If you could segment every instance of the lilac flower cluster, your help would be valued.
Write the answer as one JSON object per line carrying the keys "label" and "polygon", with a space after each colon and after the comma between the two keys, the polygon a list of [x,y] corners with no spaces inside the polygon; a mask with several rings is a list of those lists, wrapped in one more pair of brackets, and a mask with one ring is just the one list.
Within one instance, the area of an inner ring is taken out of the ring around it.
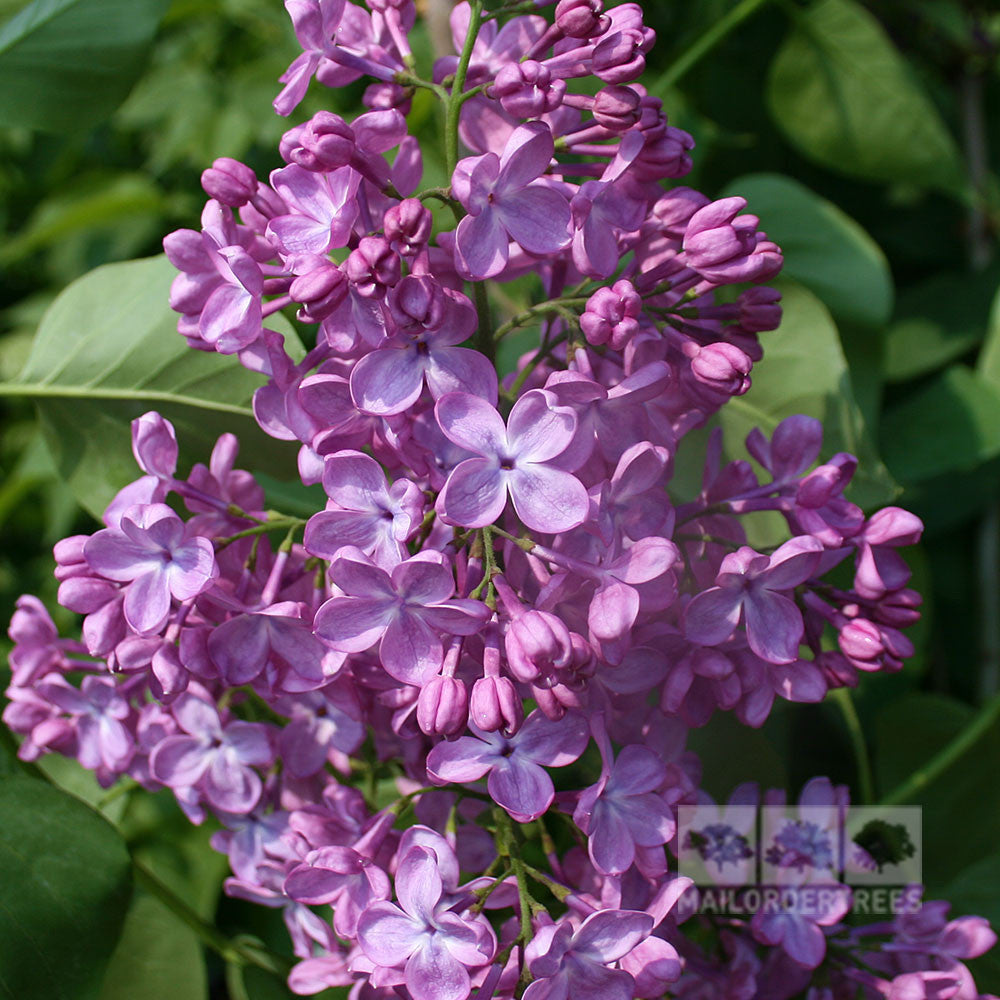
{"label": "lilac flower cluster", "polygon": [[[231,859],[228,893],[282,910],[299,960],[289,983],[298,994],[352,984],[354,1000],[627,999],[642,997],[792,996],[826,969],[811,997],[976,997],[962,959],[986,950],[993,935],[977,917],[947,923],[938,903],[895,926],[848,930],[843,911],[699,928],[689,940],[679,902],[691,884],[670,871],[677,805],[699,802],[700,766],[683,742],[718,710],[760,727],[776,698],[812,703],[870,671],[896,671],[913,649],[901,630],[920,616],[899,549],[920,538],[919,519],[895,507],[867,516],[844,496],[857,460],[842,453],[817,466],[823,435],[818,420],[794,416],[745,442],[755,462],[722,462],[719,433],[712,435],[699,496],[683,501],[670,491],[678,443],[749,386],[761,334],[780,323],[779,293],[763,285],[783,261],[740,198],[711,199],[675,182],[690,169],[692,141],[637,82],[653,39],[638,4],[572,0],[484,9],[481,0],[456,4],[450,21],[457,55],[438,60],[427,80],[415,75],[413,0],[285,0],[303,51],[284,74],[275,110],[290,115],[313,80],[334,88],[370,76],[365,112],[351,123],[325,111],[288,130],[279,146],[284,165],[263,182],[245,164],[222,158],[205,171],[202,228],[171,233],[164,248],[179,272],[170,297],[190,346],[233,356],[263,378],[253,408],[267,434],[298,444],[301,481],[324,487],[327,507],[305,520],[270,511],[253,476],[235,468],[236,439],[220,437],[209,464],[180,477],[174,428],[155,412],[134,421],[133,448],[143,475],[114,498],[100,531],[55,546],[60,604],[83,616],[82,642],[61,639],[38,601],[23,597],[11,625],[13,679],[3,721],[22,737],[21,756],[73,755],[106,786],[126,776],[148,789],[170,788],[192,821],[220,820],[213,843]],[[417,88],[439,97],[446,117],[447,186],[421,189],[422,155],[406,119]],[[497,325],[488,289],[521,277],[536,283],[537,303]],[[783,514],[791,539],[771,550],[750,547],[741,518],[759,510]],[[495,346],[520,328],[538,331],[537,344],[501,379],[494,364]],[[269,316],[292,308],[310,343],[303,353],[266,325]],[[823,579],[841,563],[854,568],[849,588]]]}

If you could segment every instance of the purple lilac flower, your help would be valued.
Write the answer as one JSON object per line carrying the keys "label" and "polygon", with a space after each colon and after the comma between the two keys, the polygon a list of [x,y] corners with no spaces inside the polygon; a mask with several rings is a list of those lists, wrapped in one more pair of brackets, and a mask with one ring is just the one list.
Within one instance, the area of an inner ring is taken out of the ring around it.
{"label": "purple lilac flower", "polygon": [[626,972],[607,968],[639,945],[650,933],[655,922],[648,913],[624,910],[603,910],[592,914],[576,929],[567,921],[542,927],[531,941],[526,955],[531,973],[535,980],[524,993],[525,1000],[630,1000],[635,996],[633,977]]}
{"label": "purple lilac flower", "polygon": [[791,539],[769,556],[760,555],[746,545],[722,560],[716,585],[696,596],[685,612],[685,633],[689,639],[707,646],[716,645],[728,639],[745,614],[747,640],[754,653],[772,664],[790,663],[796,659],[803,631],[802,615],[792,600],[782,594],[807,580],[814,573],[823,546],[809,536]]}
{"label": "purple lilac flower", "polygon": [[358,939],[365,954],[376,966],[386,969],[402,968],[400,979],[415,1000],[466,1000],[471,990],[470,971],[487,964],[496,952],[496,938],[488,922],[480,915],[454,913],[444,897],[444,886],[436,854],[429,848],[414,844],[402,858],[396,873],[395,890],[400,906],[387,902],[375,902],[362,913],[358,927]]}
{"label": "purple lilac flower", "polygon": [[350,545],[359,548],[379,566],[388,570],[402,561],[407,553],[405,542],[420,525],[423,509],[423,500],[419,487],[409,479],[399,478],[390,486],[381,467],[373,458],[356,451],[342,451],[326,457],[324,465],[323,486],[331,502],[326,510],[315,514],[307,524],[304,542],[309,552],[326,559],[333,559],[340,548]]}
{"label": "purple lilac flower", "polygon": [[543,122],[532,122],[514,129],[500,157],[491,152],[460,161],[452,178],[452,190],[468,214],[459,224],[455,237],[456,267],[468,277],[478,280],[498,275],[507,266],[509,241],[513,240],[529,253],[543,255],[560,250],[570,243],[570,206],[564,194],[538,180],[552,161],[554,147],[551,129]]}
{"label": "purple lilac flower", "polygon": [[438,673],[443,659],[443,646],[438,634],[467,635],[477,632],[491,612],[482,602],[468,599],[452,599],[455,585],[445,557],[437,553],[425,552],[399,563],[389,573],[371,563],[360,550],[345,546],[331,565],[331,577],[344,594],[328,600],[316,613],[314,630],[335,649],[347,653],[362,652],[378,642],[379,658],[384,669],[397,680],[420,685]]}
{"label": "purple lilac flower", "polygon": [[92,570],[109,579],[125,583],[124,614],[129,625],[139,633],[156,633],[163,627],[169,615],[172,599],[185,602],[207,590],[218,575],[212,543],[205,537],[185,538],[184,524],[170,508],[162,503],[145,506],[135,506],[123,515],[120,528],[103,529],[92,536],[83,548],[85,557]]}
{"label": "purple lilac flower", "polygon": [[506,737],[497,732],[485,732],[470,724],[474,736],[465,736],[451,742],[439,743],[427,756],[427,771],[432,780],[441,783],[463,783],[476,781],[488,774],[487,786],[490,796],[518,822],[529,822],[548,810],[554,798],[554,786],[544,767],[562,767],[574,762],[583,752],[590,740],[586,717],[572,712],[556,723],[537,710],[531,713],[515,735]]}
{"label": "purple lilac flower", "polygon": [[452,471],[438,499],[437,509],[448,521],[468,527],[481,527],[497,521],[505,508],[509,494],[518,516],[527,526],[543,532],[561,532],[580,525],[587,516],[589,504],[584,486],[571,474],[548,464],[568,447],[577,424],[570,409],[558,405],[552,393],[534,389],[520,398],[512,409],[506,428],[497,410],[481,398],[464,393],[450,393],[439,400],[434,410],[440,427],[452,442],[478,456],[459,463]]}
{"label": "purple lilac flower", "polygon": [[170,787],[181,791],[198,786],[212,807],[226,812],[240,814],[249,813],[257,803],[262,791],[262,782],[254,767],[266,767],[273,761],[273,752],[267,728],[261,724],[238,721],[223,722],[213,705],[192,693],[183,693],[171,707],[172,713],[185,735],[169,736],[158,743],[150,758],[150,769],[155,778]]}

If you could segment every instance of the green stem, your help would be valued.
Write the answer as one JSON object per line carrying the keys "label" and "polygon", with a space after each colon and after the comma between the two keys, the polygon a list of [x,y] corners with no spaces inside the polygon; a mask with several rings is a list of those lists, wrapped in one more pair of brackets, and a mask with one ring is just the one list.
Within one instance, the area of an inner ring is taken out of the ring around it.
{"label": "green stem", "polygon": [[280,517],[263,523],[237,533],[218,540],[216,544],[216,551],[220,550],[240,539],[258,536],[274,530],[286,529],[290,534],[306,523],[304,519],[289,517]]}
{"label": "green stem", "polygon": [[559,312],[561,308],[570,306],[585,305],[588,301],[588,297],[574,297],[570,298],[562,298],[536,304],[528,309],[517,315],[499,327],[493,337],[497,342],[515,329],[529,322],[534,318],[554,312]]}
{"label": "green stem", "polygon": [[452,175],[458,162],[458,152],[459,138],[458,133],[460,113],[463,102],[463,90],[473,50],[480,28],[482,17],[482,0],[471,0],[468,31],[455,73],[447,103],[445,134],[445,144],[446,162],[449,179]]}
{"label": "green stem", "polygon": [[492,327],[492,320],[489,302],[485,282],[473,282],[472,286],[478,318],[477,330],[475,336],[475,345],[477,350],[487,357],[491,364],[495,365],[495,339]]}
{"label": "green stem", "polygon": [[539,349],[535,356],[521,371],[510,388],[509,393],[512,399],[516,399],[521,389],[528,378],[541,362],[546,359],[554,348],[568,339],[568,333],[563,333],[548,344]]}
{"label": "green stem", "polygon": [[401,71],[395,74],[395,82],[402,86],[426,89],[434,93],[441,101],[448,101],[448,93],[443,87],[430,81],[427,81],[411,73]]}
{"label": "green stem", "polygon": [[650,90],[659,94],[673,86],[694,66],[744,21],[766,4],[769,0],[742,0],[689,47],[685,51],[658,79]]}
{"label": "green stem", "polygon": [[231,938],[203,919],[152,872],[133,857],[132,862],[134,878],[138,886],[161,902],[194,932],[206,946],[217,952],[226,962],[234,964],[252,964],[283,978],[287,975],[293,965],[292,961],[260,944]]}
{"label": "green stem", "polygon": [[977,742],[984,736],[1000,717],[1000,693],[984,704],[963,731],[940,751],[922,768],[888,794],[882,801],[882,805],[896,805],[912,799],[923,789],[943,774],[955,763]]}
{"label": "green stem", "polygon": [[870,756],[860,719],[848,688],[837,688],[832,692],[832,696],[842,715],[854,753],[861,798],[865,804],[873,804],[875,800],[874,782]]}
{"label": "green stem", "polygon": [[253,412],[248,407],[211,400],[185,396],[181,394],[162,391],[95,386],[85,386],[2,382],[0,386],[0,397],[51,398],[120,401],[139,401],[147,403],[166,405],[176,404],[193,406],[197,409],[208,410],[241,417],[253,417]]}

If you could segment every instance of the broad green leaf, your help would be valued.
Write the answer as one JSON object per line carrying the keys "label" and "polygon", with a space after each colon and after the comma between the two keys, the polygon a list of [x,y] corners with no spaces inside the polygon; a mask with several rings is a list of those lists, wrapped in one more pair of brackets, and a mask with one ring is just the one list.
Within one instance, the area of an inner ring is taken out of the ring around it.
{"label": "broad green leaf", "polygon": [[848,368],[833,320],[822,302],[802,286],[783,280],[776,283],[783,295],[784,318],[779,330],[761,335],[765,358],[753,367],[753,385],[745,396],[732,398],[717,417],[726,435],[726,452],[729,457],[746,458],[742,443],[755,425],[769,435],[781,420],[793,414],[806,414],[824,421],[824,457],[844,450],[859,457],[859,466],[848,496],[864,507],[886,503],[898,493],[897,486],[879,458],[865,428],[862,416],[853,394]]}
{"label": "broad green leaf", "polygon": [[155,183],[145,175],[128,173],[113,175],[101,173],[83,179],[65,189],[61,188],[41,204],[15,236],[0,246],[0,265],[8,265],[38,250],[82,232],[92,236],[96,233],[111,232],[125,224],[141,224],[139,228],[147,231],[159,222],[165,210],[165,198]]}
{"label": "broad green leaf", "polygon": [[954,365],[912,394],[887,410],[881,426],[882,453],[893,475],[905,484],[918,483],[943,474],[972,471],[982,463],[1000,455],[1000,390],[964,366]]}
{"label": "broad green leaf", "polygon": [[748,211],[760,217],[762,227],[782,249],[784,256],[783,275],[802,283],[821,299],[837,320],[871,326],[882,326],[892,312],[893,285],[888,263],[880,248],[860,225],[834,205],[795,180],[779,174],[753,174],[736,179],[728,184],[722,196],[739,195],[747,199]]}
{"label": "broad green leaf", "polygon": [[[241,465],[286,479],[295,475],[295,447],[269,438],[256,426],[250,406],[253,393],[263,380],[242,367],[237,359],[191,350],[176,331],[176,316],[166,303],[174,269],[163,256],[101,267],[74,282],[58,296],[43,319],[26,366],[16,381],[0,385],[0,395],[19,395],[36,400],[45,437],[60,472],[83,506],[98,517],[117,490],[140,475],[131,452],[129,421],[154,408],[174,423],[181,446],[182,462],[206,461],[216,438],[223,432],[235,432],[242,442]],[[279,316],[271,316],[267,326],[285,333],[287,342],[295,346],[295,334]]]}
{"label": "broad green leaf", "polygon": [[788,761],[783,753],[786,743],[782,736],[782,721],[780,712],[761,729],[753,729],[739,723],[731,713],[716,713],[708,726],[691,730],[688,748],[696,752],[703,767],[703,786],[719,802],[725,802],[736,787],[745,781],[756,781],[767,787],[785,788],[788,783]]}
{"label": "broad green leaf", "polygon": [[45,998],[49,1000],[90,1000],[97,997],[106,965],[118,940],[131,895],[130,859],[123,840],[111,825],[74,797],[38,780],[14,777],[0,781],[0,941],[0,995],[6,998]]}
{"label": "broad green leaf", "polygon": [[1000,280],[1000,269],[994,267],[982,273],[944,272],[932,276],[900,294],[897,309],[897,319],[886,332],[885,374],[888,381],[904,381],[932,371],[961,357],[985,338],[990,321],[990,313]]}
{"label": "broad green leaf", "polygon": [[908,183],[958,193],[964,189],[961,160],[955,143],[928,97],[916,82],[903,58],[873,15],[853,0],[819,0],[795,15],[793,27],[772,62],[766,94],[771,115],[793,145],[810,158],[838,172],[887,183]]}
{"label": "broad green leaf", "polygon": [[88,127],[106,118],[121,102],[145,66],[147,47],[170,0],[32,0],[0,30],[0,124],[33,128],[56,132]]}
{"label": "broad green leaf", "polygon": [[[1000,837],[1000,800],[996,795],[995,775],[986,764],[1000,755],[1000,727],[994,726],[966,755],[917,793],[909,803],[923,807],[923,878],[932,893],[937,894],[969,864],[994,853]],[[878,716],[874,730],[876,771],[880,792],[884,795],[911,777],[964,730],[975,711],[956,699],[930,694],[909,694],[890,705]]]}
{"label": "broad green leaf", "polygon": [[137,893],[126,917],[122,933],[103,980],[98,1000],[207,1000],[208,984],[203,948],[196,934],[160,901],[143,893]]}
{"label": "broad green leaf", "polygon": [[977,363],[977,373],[985,380],[1000,390],[1000,289],[998,289],[992,303],[988,320],[988,327],[985,341]]}
{"label": "broad green leaf", "polygon": [[229,873],[227,857],[211,848],[210,839],[215,823],[193,826],[177,805],[171,792],[162,791],[155,794],[138,792],[129,798],[128,809],[118,825],[128,843],[134,857],[205,919],[212,920],[221,894],[223,880]]}

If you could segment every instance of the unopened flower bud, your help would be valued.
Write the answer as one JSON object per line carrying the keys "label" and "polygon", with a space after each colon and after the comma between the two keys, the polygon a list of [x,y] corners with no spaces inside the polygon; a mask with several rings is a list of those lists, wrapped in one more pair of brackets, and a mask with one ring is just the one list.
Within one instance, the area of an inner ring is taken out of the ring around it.
{"label": "unopened flower bud", "polygon": [[875,609],[875,616],[879,621],[897,628],[902,628],[913,624],[921,617],[918,609],[922,602],[922,597],[916,590],[905,588],[887,594],[877,605]]}
{"label": "unopened flower bud", "polygon": [[405,115],[409,113],[412,102],[412,91],[398,84],[379,81],[368,86],[365,91],[362,100],[365,107],[372,111],[397,109]]}
{"label": "unopened flower bud", "polygon": [[823,507],[836,497],[840,496],[852,477],[857,467],[857,458],[846,453],[838,453],[828,462],[811,471],[799,484],[796,491],[796,503],[807,508],[816,509]]}
{"label": "unopened flower bud", "polygon": [[736,299],[739,310],[739,324],[743,329],[753,333],[765,332],[777,329],[781,322],[782,312],[780,305],[781,294],[773,288],[765,287],[755,287],[745,291]]}
{"label": "unopened flower bud", "polygon": [[464,682],[454,677],[437,676],[433,678],[421,688],[417,704],[417,722],[423,732],[429,735],[449,736],[459,732],[465,727],[468,717],[468,695]]}
{"label": "unopened flower bud", "polygon": [[561,32],[570,37],[583,39],[595,37],[605,32],[610,24],[610,19],[603,15],[603,0],[559,0],[556,7],[555,22]]}
{"label": "unopened flower bud", "polygon": [[445,315],[446,300],[443,288],[435,278],[429,275],[411,275],[403,278],[391,291],[388,302],[392,317],[404,333],[415,334],[440,327]]}
{"label": "unopened flower bud", "polygon": [[650,30],[642,31],[631,28],[616,32],[603,38],[595,47],[592,58],[593,73],[606,83],[615,84],[627,83],[639,77],[645,69],[645,53],[652,43]]}
{"label": "unopened flower bud", "polygon": [[566,88],[565,81],[559,78],[553,79],[550,70],[545,66],[533,60],[521,62],[506,63],[498,72],[490,94],[498,99],[505,111],[517,118],[532,118],[553,111],[561,105]]}
{"label": "unopened flower bud", "polygon": [[289,289],[289,294],[294,301],[301,303],[304,307],[301,314],[304,321],[319,322],[329,316],[341,305],[348,293],[348,282],[343,272],[333,262],[325,262],[309,272],[294,279]]}
{"label": "unopened flower bud", "polygon": [[510,623],[505,638],[505,649],[510,670],[518,680],[529,682],[568,665],[572,655],[572,644],[569,630],[560,618],[550,613],[532,609],[521,615]]}
{"label": "unopened flower bud", "polygon": [[751,383],[749,375],[753,362],[744,352],[734,345],[723,342],[717,342],[701,348],[691,362],[691,372],[699,382],[716,391],[731,396],[743,395],[749,388]]}
{"label": "unopened flower bud", "polygon": [[85,564],[84,547],[89,537],[85,535],[74,535],[58,541],[53,548],[53,554],[58,567],[66,567],[78,564]]}
{"label": "unopened flower bud", "polygon": [[470,717],[472,722],[481,729],[487,732],[501,731],[508,735],[513,735],[520,727],[524,719],[523,704],[510,678],[497,675],[480,677],[473,686],[470,704]]}
{"label": "unopened flower bud", "polygon": [[709,199],[701,193],[691,188],[682,186],[673,189],[658,199],[653,206],[652,215],[659,223],[665,233],[677,239],[683,238],[689,222],[695,213],[709,203]]}
{"label": "unopened flower bud", "polygon": [[633,89],[623,85],[607,85],[596,94],[592,111],[595,121],[608,130],[616,133],[626,131],[638,122],[640,117],[640,95]]}
{"label": "unopened flower bud", "polygon": [[285,133],[281,141],[280,150],[286,162],[294,163],[310,171],[325,172],[349,164],[355,153],[356,143],[354,132],[341,117],[330,112],[320,111],[309,121]]}
{"label": "unopened flower bud", "polygon": [[689,152],[694,146],[694,138],[688,133],[675,127],[666,127],[665,134],[652,141],[648,141],[643,149],[633,162],[632,171],[637,179],[645,181],[657,181],[667,178],[674,178],[683,176],[689,172],[692,166],[692,161]]}
{"label": "unopened flower bud", "polygon": [[847,623],[840,631],[838,637],[838,644],[841,650],[857,668],[865,670],[877,670],[879,665],[878,660],[885,651],[880,628],[867,619],[855,618]]}
{"label": "unopened flower bud", "polygon": [[202,186],[208,196],[231,208],[239,208],[253,198],[257,190],[258,180],[253,170],[235,159],[223,157],[215,160],[212,166],[203,172],[201,178]]}
{"label": "unopened flower bud", "polygon": [[615,350],[622,350],[639,330],[638,318],[642,310],[642,301],[631,282],[622,278],[612,286],[599,289],[589,299],[580,320],[581,328],[588,342],[596,346],[608,344]]}
{"label": "unopened flower bud", "polygon": [[404,256],[411,256],[426,244],[432,231],[433,214],[417,198],[407,198],[386,211],[383,224],[384,233],[391,246]]}
{"label": "unopened flower bud", "polygon": [[158,413],[151,411],[132,421],[132,451],[140,468],[148,474],[164,479],[170,479],[176,470],[178,455],[178,446],[173,426]]}
{"label": "unopened flower bud", "polygon": [[362,238],[357,249],[350,254],[344,264],[344,271],[360,295],[368,297],[384,294],[387,288],[393,286],[400,280],[401,270],[400,256],[394,252],[385,238],[378,235]]}

